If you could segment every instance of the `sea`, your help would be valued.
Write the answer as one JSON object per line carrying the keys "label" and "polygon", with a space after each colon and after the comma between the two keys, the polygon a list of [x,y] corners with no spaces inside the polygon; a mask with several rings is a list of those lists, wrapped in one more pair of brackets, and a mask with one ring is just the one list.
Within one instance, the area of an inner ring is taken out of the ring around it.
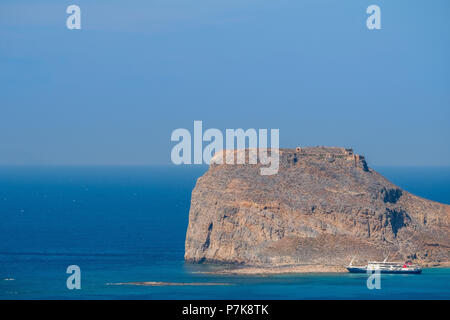
{"label": "sea", "polygon": [[[183,259],[184,247],[191,193],[197,180],[207,169],[203,166],[181,167],[64,167],[1,166],[0,172],[0,299],[256,299],[450,299],[450,268],[426,268],[421,275],[381,275],[380,289],[368,289],[366,274],[297,274],[261,276],[223,275],[204,273],[215,270],[216,266],[186,264]],[[380,167],[375,169],[399,186],[422,197],[450,204],[450,168]],[[80,289],[69,289],[67,268],[73,265],[80,267]],[[157,286],[117,285],[130,282],[207,283],[212,285],[165,285]]]}

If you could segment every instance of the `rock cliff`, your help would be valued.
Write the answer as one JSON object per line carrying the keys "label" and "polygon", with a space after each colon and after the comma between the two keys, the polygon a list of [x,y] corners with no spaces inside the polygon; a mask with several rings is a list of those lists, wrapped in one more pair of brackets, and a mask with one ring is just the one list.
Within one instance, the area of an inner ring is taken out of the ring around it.
{"label": "rock cliff", "polygon": [[356,255],[356,262],[364,263],[369,260],[382,259],[389,254],[391,260],[409,259],[424,265],[434,265],[450,261],[450,206],[421,198],[405,191],[390,182],[367,165],[363,156],[355,155],[351,149],[331,147],[309,147],[311,148],[280,149],[279,174],[267,176],[260,175],[259,165],[238,165],[212,164],[207,172],[199,178],[193,190],[185,246],[185,260],[191,262],[215,262],[270,266],[307,264],[312,265],[345,265]]}

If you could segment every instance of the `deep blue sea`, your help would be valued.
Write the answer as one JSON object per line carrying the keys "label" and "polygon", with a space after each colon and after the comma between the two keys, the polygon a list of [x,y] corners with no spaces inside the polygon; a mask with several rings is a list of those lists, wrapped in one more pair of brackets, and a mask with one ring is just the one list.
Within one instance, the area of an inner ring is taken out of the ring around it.
{"label": "deep blue sea", "polygon": [[[382,275],[380,290],[369,290],[366,285],[366,274],[325,274],[259,276],[224,276],[197,273],[212,267],[184,264],[184,246],[191,192],[197,179],[207,168],[199,167],[0,167],[0,299],[450,299],[450,269],[425,269],[422,275]],[[394,183],[413,193],[434,200],[450,204],[450,168],[375,168]],[[107,284],[134,281],[195,282],[229,283],[227,286],[163,286],[157,287]],[[81,269],[81,290],[68,290],[66,286],[66,267],[77,264]]]}

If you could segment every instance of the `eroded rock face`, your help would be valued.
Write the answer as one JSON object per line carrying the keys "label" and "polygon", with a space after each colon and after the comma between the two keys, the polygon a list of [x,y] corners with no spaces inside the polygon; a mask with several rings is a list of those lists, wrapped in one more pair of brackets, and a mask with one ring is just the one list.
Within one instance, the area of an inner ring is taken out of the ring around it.
{"label": "eroded rock face", "polygon": [[200,177],[193,191],[185,247],[185,260],[192,262],[218,262],[260,265],[317,264],[326,265],[342,265],[348,263],[355,254],[360,262],[383,259],[388,253],[391,259],[410,259],[425,265],[444,263],[450,261],[450,206],[421,198],[404,191],[367,166],[363,156],[355,155],[347,148],[314,147],[294,150],[281,149],[278,175],[260,176],[259,165],[211,165],[207,173]]}

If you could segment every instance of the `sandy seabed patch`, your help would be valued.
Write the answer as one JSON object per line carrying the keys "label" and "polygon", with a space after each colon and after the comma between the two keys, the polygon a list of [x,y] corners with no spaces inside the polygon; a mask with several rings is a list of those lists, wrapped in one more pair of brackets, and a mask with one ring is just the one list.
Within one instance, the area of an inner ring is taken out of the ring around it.
{"label": "sandy seabed patch", "polygon": [[214,282],[208,283],[201,283],[197,282],[189,283],[184,283],[164,282],[130,282],[126,283],[109,283],[106,285],[127,285],[148,286],[215,286],[232,285],[229,283],[212,283]]}

